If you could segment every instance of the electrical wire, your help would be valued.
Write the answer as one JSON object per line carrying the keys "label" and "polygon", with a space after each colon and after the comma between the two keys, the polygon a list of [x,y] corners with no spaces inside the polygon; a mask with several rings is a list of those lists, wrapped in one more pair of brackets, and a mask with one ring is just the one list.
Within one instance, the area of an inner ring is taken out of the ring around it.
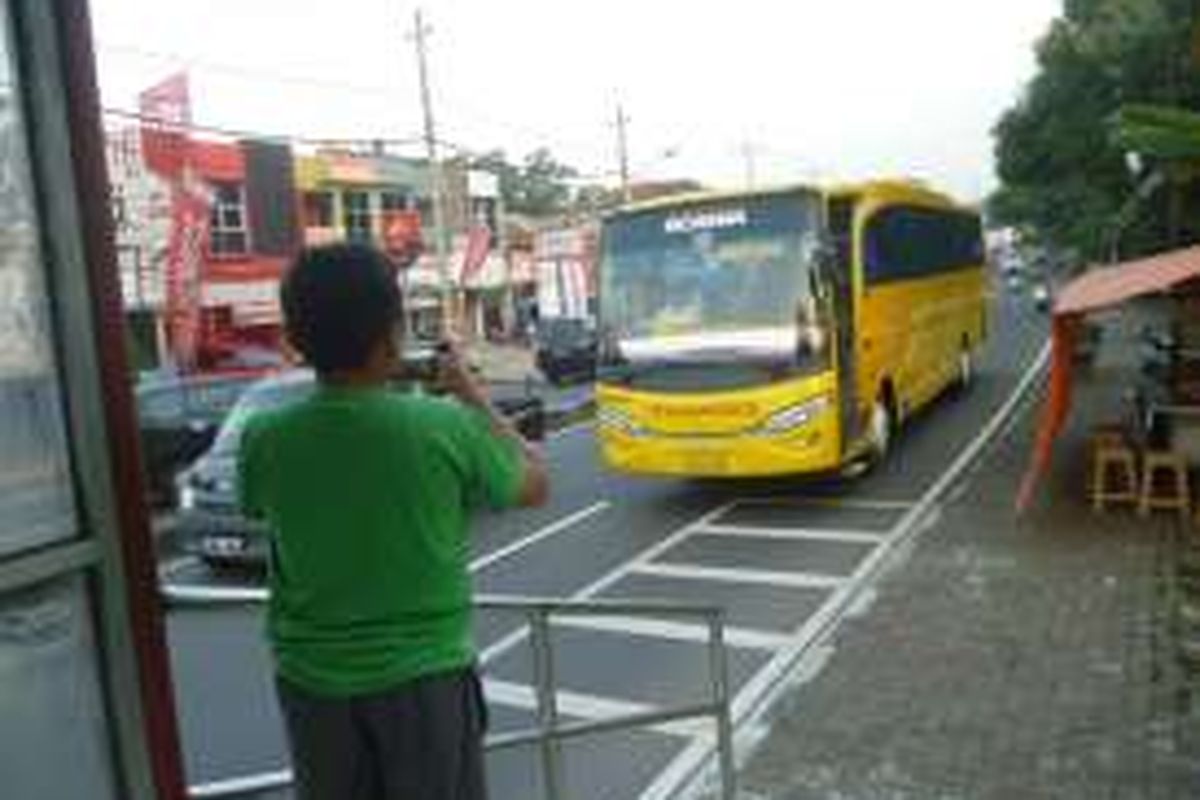
{"label": "electrical wire", "polygon": [[198,133],[205,133],[231,138],[293,143],[317,146],[334,146],[340,144],[379,144],[399,146],[407,146],[420,144],[424,142],[423,136],[397,137],[318,137],[287,134],[275,134],[222,127],[209,124],[185,123],[132,110],[110,107],[106,107],[101,110],[107,116]]}
{"label": "electrical wire", "polygon": [[[295,85],[381,97],[393,97],[396,91],[382,85],[357,84],[240,65],[185,54],[171,53],[132,45],[100,41],[100,51],[133,56],[155,61],[194,67],[260,81]],[[454,113],[494,126],[503,127],[536,140],[541,144],[576,149],[592,149],[592,142],[585,147],[582,143],[545,130],[485,113],[471,103],[456,97],[452,105]],[[336,137],[328,138],[287,135],[271,135],[227,129],[216,126],[192,124],[191,130],[241,138],[257,138],[276,141],[290,141],[318,145],[379,142],[400,146],[419,143],[424,140],[419,137],[395,139],[375,137]],[[440,139],[438,144],[467,156],[477,156],[497,148],[479,149]],[[106,113],[140,121],[162,122],[125,109],[106,109]],[[591,173],[598,179],[616,175],[616,170]]]}

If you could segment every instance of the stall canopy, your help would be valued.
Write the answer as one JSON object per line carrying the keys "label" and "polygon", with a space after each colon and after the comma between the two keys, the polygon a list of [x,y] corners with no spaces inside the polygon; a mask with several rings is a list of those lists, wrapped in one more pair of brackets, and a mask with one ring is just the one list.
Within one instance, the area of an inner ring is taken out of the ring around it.
{"label": "stall canopy", "polygon": [[1042,411],[1032,457],[1017,498],[1017,511],[1025,511],[1031,501],[1039,479],[1049,465],[1055,441],[1070,413],[1073,357],[1081,318],[1088,313],[1108,308],[1141,296],[1165,292],[1179,285],[1200,277],[1200,247],[1193,247],[1139,260],[1088,271],[1061,289],[1055,304],[1053,318],[1049,388]]}

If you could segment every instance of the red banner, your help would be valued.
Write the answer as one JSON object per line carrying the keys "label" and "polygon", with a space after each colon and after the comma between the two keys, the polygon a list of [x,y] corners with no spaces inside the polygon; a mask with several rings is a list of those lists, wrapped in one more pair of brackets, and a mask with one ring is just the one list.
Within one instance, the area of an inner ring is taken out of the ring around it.
{"label": "red banner", "polygon": [[185,372],[195,368],[200,345],[202,318],[202,267],[208,231],[209,204],[204,196],[180,180],[172,189],[172,223],[167,255],[166,272],[166,317],[168,344],[179,369]]}
{"label": "red banner", "polygon": [[469,231],[466,245],[461,273],[461,280],[464,285],[482,268],[490,251],[491,241],[491,232],[489,228],[483,225],[475,225]]}
{"label": "red banner", "polygon": [[169,178],[179,177],[185,167],[188,142],[188,128],[191,124],[190,90],[186,73],[177,73],[140,94],[139,105],[143,157],[149,170]]}

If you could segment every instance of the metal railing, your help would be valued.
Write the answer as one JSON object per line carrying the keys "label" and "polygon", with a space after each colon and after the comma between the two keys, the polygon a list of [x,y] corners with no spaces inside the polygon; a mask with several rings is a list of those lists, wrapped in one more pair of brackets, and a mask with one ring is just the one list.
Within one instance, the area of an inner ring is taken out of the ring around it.
{"label": "metal railing", "polygon": [[[716,752],[721,800],[735,800],[735,770],[727,661],[724,633],[724,613],[722,608],[669,602],[586,601],[515,597],[478,596],[473,606],[480,611],[522,613],[525,617],[525,626],[520,630],[528,636],[532,653],[536,723],[533,728],[488,736],[484,750],[491,752],[533,745],[539,749],[545,800],[566,800],[563,742],[592,735],[711,717],[716,725]],[[553,642],[550,630],[552,617],[596,617],[689,618],[703,620],[707,630],[709,696],[704,702],[581,722],[564,723],[559,716]],[[291,771],[282,770],[232,778],[188,787],[189,798],[223,798],[246,797],[289,787],[294,780]],[[258,604],[266,601],[266,589],[167,585],[162,590],[165,600],[174,605]]]}

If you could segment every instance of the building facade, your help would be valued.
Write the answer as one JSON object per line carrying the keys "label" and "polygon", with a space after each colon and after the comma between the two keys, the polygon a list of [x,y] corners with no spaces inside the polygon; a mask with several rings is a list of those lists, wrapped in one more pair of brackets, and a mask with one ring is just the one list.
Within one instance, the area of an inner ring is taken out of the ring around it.
{"label": "building facade", "polygon": [[[155,159],[147,157],[143,127],[126,127],[108,131],[106,150],[111,185],[110,194],[123,295],[131,338],[142,368],[169,365],[201,371],[254,370],[279,365],[281,342],[278,284],[287,262],[301,244],[292,155],[288,146],[258,141],[216,141],[182,135],[173,146],[183,148],[183,178],[156,167]],[[181,223],[180,191],[185,191],[198,209],[199,224],[194,229],[200,243],[191,257],[178,242]],[[179,306],[186,306],[192,328],[189,352],[185,354],[171,316]],[[194,257],[194,278],[181,288],[175,278]]]}
{"label": "building facade", "polygon": [[306,246],[344,240],[370,243],[392,253],[404,246],[393,229],[409,215],[415,216],[424,244],[420,257],[403,267],[399,276],[414,330],[432,335],[439,329],[444,297],[453,326],[470,337],[481,336],[511,324],[510,272],[502,230],[503,213],[497,181],[491,174],[469,169],[465,162],[453,160],[443,163],[444,266],[440,261],[432,203],[432,178],[427,161],[389,153],[379,145],[363,149],[337,148],[317,149],[296,157],[296,184],[302,210],[303,238]]}

